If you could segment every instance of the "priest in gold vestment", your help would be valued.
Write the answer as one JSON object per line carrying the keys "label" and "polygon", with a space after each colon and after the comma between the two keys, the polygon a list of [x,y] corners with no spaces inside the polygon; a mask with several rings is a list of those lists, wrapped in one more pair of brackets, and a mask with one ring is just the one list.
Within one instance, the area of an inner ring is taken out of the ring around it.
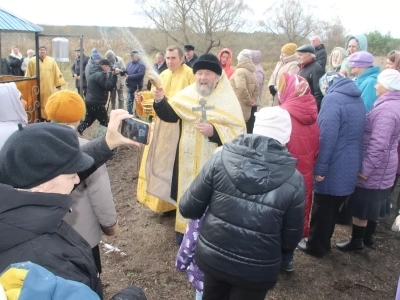
{"label": "priest in gold vestment", "polygon": [[[51,57],[47,56],[47,48],[44,46],[40,46],[39,49],[40,85],[40,113],[41,119],[48,120],[48,117],[46,113],[45,108],[48,98],[54,93],[54,89],[60,90],[61,86],[65,84],[64,78],[56,62]],[[25,75],[25,77],[32,77],[36,76],[36,57],[34,57],[29,60]]]}
{"label": "priest in gold vestment", "polygon": [[[161,132],[154,128],[153,138],[146,161],[145,170],[147,182],[147,193],[155,196],[171,204],[176,208],[181,197],[206,162],[213,154],[217,147],[241,134],[245,133],[245,124],[240,106],[227,78],[221,67],[217,57],[211,54],[205,54],[200,57],[193,67],[196,82],[169,98],[165,96],[163,88],[154,90],[154,109],[159,119],[163,121],[162,125],[167,125],[169,130]],[[177,244],[181,243],[179,236],[185,232],[187,221],[177,211],[175,229],[177,233]]]}

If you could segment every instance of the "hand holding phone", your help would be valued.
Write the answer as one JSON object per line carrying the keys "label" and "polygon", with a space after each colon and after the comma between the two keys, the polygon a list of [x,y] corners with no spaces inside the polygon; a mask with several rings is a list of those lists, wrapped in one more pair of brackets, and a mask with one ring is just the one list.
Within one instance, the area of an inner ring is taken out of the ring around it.
{"label": "hand holding phone", "polygon": [[150,132],[150,124],[141,120],[133,118],[123,119],[121,129],[121,133],[123,136],[142,144],[147,145],[149,144]]}

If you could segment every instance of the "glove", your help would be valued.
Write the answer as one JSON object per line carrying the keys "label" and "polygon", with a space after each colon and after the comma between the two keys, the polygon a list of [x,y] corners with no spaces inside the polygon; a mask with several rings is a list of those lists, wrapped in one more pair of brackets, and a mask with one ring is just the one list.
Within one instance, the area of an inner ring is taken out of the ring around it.
{"label": "glove", "polygon": [[277,92],[274,85],[270,85],[269,88],[270,94],[273,96],[275,96]]}
{"label": "glove", "polygon": [[113,226],[109,227],[105,227],[101,225],[100,225],[101,227],[101,231],[102,229],[103,233],[109,236],[113,236],[117,234],[118,234],[119,230],[118,222],[116,222]]}

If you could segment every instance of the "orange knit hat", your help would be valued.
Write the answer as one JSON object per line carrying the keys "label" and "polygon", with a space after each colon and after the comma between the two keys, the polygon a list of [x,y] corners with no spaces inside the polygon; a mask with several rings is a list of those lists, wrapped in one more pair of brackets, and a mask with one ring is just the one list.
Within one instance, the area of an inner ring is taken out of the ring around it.
{"label": "orange knit hat", "polygon": [[282,47],[281,52],[286,53],[288,55],[292,55],[296,53],[296,49],[298,48],[296,44],[294,43],[288,43],[286,44]]}
{"label": "orange knit hat", "polygon": [[80,95],[77,92],[69,90],[61,90],[51,95],[48,99],[45,109],[49,119],[56,122],[61,123],[74,123],[82,120],[86,113],[86,109],[84,101]]}

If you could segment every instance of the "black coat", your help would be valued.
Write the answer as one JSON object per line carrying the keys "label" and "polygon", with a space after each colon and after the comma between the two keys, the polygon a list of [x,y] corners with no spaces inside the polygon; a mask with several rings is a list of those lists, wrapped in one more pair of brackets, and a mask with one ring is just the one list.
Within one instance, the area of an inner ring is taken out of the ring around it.
{"label": "black coat", "polygon": [[191,68],[193,68],[194,63],[197,62],[198,58],[197,54],[195,52],[191,60],[186,60],[185,58],[185,64]]}
{"label": "black coat", "polygon": [[[89,61],[89,57],[83,54],[83,72],[80,71],[80,60],[81,56],[75,58],[74,62],[71,68],[72,77],[76,73],[79,77],[82,73],[83,77],[83,87],[87,87],[87,82],[86,78],[85,69]],[[79,88],[79,79],[78,81],[76,78],[75,83],[76,88]]]}
{"label": "black coat", "polygon": [[1,58],[1,66],[0,75],[11,75],[11,71],[9,63],[7,59],[5,58]]}
{"label": "black coat", "polygon": [[117,80],[117,75],[109,73],[108,74],[103,71],[99,65],[93,65],[93,69],[90,71],[92,72],[89,76],[87,80],[87,92],[85,100],[86,103],[96,104],[101,105],[105,105],[107,102],[109,93],[108,92],[113,90],[116,86]]}
{"label": "black coat", "polygon": [[24,76],[24,73],[21,68],[22,63],[24,59],[22,56],[21,59],[19,59],[15,57],[10,55],[9,57],[10,73],[11,75],[20,76]]}
{"label": "black coat", "polygon": [[325,71],[325,69],[327,61],[327,53],[324,44],[320,44],[319,46],[315,47],[315,53],[317,64],[318,62]]}
{"label": "black coat", "polygon": [[310,87],[311,93],[314,97],[315,98],[317,103],[318,111],[320,110],[320,106],[323,98],[323,95],[320,89],[319,82],[320,78],[325,74],[325,70],[314,60],[311,60],[313,61],[307,63],[303,66],[301,66],[298,75],[299,75],[306,79]]}
{"label": "black coat", "polygon": [[264,136],[247,134],[238,136],[230,143],[225,143],[222,150],[213,156],[205,165],[181,199],[179,208],[183,217],[191,219],[199,219],[208,207],[197,241],[195,252],[195,260],[202,271],[215,278],[233,285],[251,289],[271,289],[276,282],[280,268],[282,252],[293,251],[303,236],[305,189],[303,176],[295,169],[297,161],[285,148],[275,140]]}
{"label": "black coat", "polygon": [[17,190],[8,185],[0,184],[0,240],[0,270],[2,271],[13,263],[28,261],[38,264],[58,276],[86,284],[102,298],[102,289],[101,282],[90,245],[69,225],[62,220],[72,205],[72,199],[70,195],[47,193],[39,193]]}

